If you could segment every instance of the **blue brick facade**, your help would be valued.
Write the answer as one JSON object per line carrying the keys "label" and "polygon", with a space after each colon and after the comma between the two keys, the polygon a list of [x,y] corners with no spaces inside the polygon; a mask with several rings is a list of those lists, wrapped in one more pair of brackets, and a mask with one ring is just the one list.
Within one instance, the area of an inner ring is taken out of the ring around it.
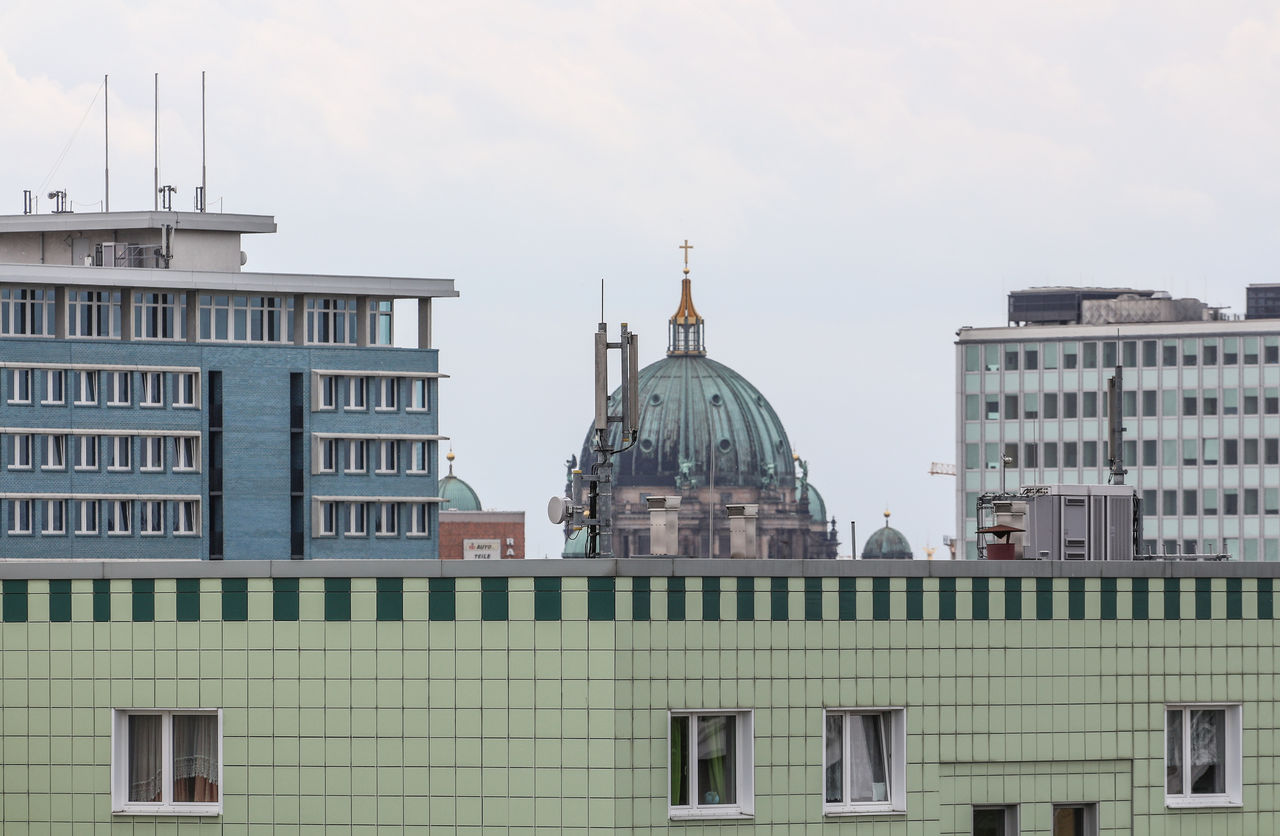
{"label": "blue brick facade", "polygon": [[[338,557],[437,558],[437,505],[424,502],[423,536],[409,535],[411,508],[395,499],[437,496],[436,440],[438,425],[434,349],[234,344],[145,341],[7,338],[0,342],[0,495],[4,496],[0,537],[0,557],[286,559],[292,557]],[[339,526],[333,535],[317,536],[317,497],[337,498],[337,514],[346,521],[352,500],[370,496],[397,507],[396,531],[375,534],[377,503],[371,503],[363,536]],[[348,409],[340,396],[333,409],[318,409],[317,370],[336,371],[360,370],[368,388],[363,409]],[[364,473],[348,472],[340,458],[333,473],[315,473],[317,433],[337,436],[340,457],[348,444],[368,444]],[[97,534],[77,533],[76,497],[98,497],[100,518]],[[190,537],[176,532],[174,497],[198,501],[198,528]],[[141,534],[142,502],[165,501],[163,534]],[[130,504],[127,533],[107,533],[106,506],[115,496]],[[79,370],[98,370],[97,405],[76,405]],[[198,471],[175,472],[180,437],[198,438]],[[65,462],[60,470],[45,466],[49,431],[79,431],[65,436]],[[198,374],[198,394],[193,407],[173,406],[179,374]],[[65,534],[45,533],[44,502],[66,500]],[[109,373],[123,371],[129,375],[129,405],[108,406]],[[164,447],[164,467],[159,472],[142,472],[145,439],[159,437]],[[141,406],[144,373],[164,374],[161,406]],[[381,375],[395,381],[396,408],[376,411],[372,397]],[[128,434],[129,468],[109,471],[114,433]],[[396,445],[395,473],[376,473],[378,440]],[[47,373],[64,370],[62,404],[45,404]],[[96,438],[96,467],[77,469],[78,441]],[[31,497],[30,533],[15,533],[15,505]],[[426,472],[408,474],[411,438],[424,445]],[[413,380],[421,380],[427,395],[425,410],[409,410]],[[30,403],[14,402],[23,369],[30,369]],[[30,435],[30,467],[24,470],[13,438]]]}

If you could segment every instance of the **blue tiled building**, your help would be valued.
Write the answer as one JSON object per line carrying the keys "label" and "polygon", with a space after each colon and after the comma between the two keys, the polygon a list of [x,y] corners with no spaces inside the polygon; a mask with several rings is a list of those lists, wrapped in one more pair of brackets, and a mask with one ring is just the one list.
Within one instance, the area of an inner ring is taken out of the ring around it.
{"label": "blue tiled building", "polygon": [[[362,557],[437,558],[438,357],[430,342],[431,301],[457,295],[450,280],[242,272],[241,235],[276,231],[271,217],[170,212],[17,215],[0,221],[0,558],[156,558],[259,559]],[[413,322],[413,333],[397,332],[397,323]]]}

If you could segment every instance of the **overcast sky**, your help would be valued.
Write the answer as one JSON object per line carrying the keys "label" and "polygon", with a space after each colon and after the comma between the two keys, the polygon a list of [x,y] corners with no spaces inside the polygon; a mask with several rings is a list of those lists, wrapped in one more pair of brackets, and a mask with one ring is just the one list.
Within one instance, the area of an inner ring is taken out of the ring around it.
{"label": "overcast sky", "polygon": [[850,519],[858,520],[859,549],[887,506],[919,555],[954,531],[954,479],[926,474],[931,461],[955,460],[954,330],[1003,323],[1007,290],[1059,282],[1154,287],[1242,310],[1246,283],[1277,280],[1277,200],[1280,195],[1280,19],[1275,2],[1104,2],[604,2],[31,2],[8,0],[0,8],[0,213],[19,213],[22,189],[66,188],[77,209],[92,212],[103,197],[101,76],[110,74],[112,209],[151,207],[153,74],[160,72],[161,181],[178,186],[177,206],[188,209],[200,175],[200,70],[208,70],[209,208],[275,215],[279,234],[247,238],[248,270],[451,277],[462,295],[435,307],[441,370],[441,431],[453,439],[457,468],[491,509],[525,509],[530,556],[560,552],[559,530],[545,520],[545,501],[563,487],[563,459],[580,448],[590,417],[590,339],[599,317],[599,280],[607,280],[606,318],[639,332],[643,363],[661,358],[679,290],[682,239],[691,240],[695,302],[707,321],[708,354],[750,378],[775,407],[835,517],[846,554]]}

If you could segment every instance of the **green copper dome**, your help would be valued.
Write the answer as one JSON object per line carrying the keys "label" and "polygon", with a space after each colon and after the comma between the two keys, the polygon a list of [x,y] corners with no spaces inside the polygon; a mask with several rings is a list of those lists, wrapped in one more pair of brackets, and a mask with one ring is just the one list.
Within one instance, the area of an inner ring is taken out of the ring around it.
{"label": "green copper dome", "polygon": [[[827,519],[825,502],[819,491],[810,483],[808,486],[808,498],[810,515],[813,520],[825,524],[827,523]],[[801,489],[797,485],[796,496],[797,503],[801,498]]]}
{"label": "green copper dome", "polygon": [[449,473],[438,482],[438,495],[444,500],[440,505],[440,510],[478,511],[483,509],[478,495],[468,483],[453,474],[453,463],[455,456],[451,450],[446,457],[449,463]]}
{"label": "green copper dome", "polygon": [[[615,459],[614,484],[626,486],[671,485],[676,488],[716,485],[790,489],[794,486],[792,451],[786,432],[771,405],[751,383],[730,368],[697,353],[673,354],[639,371],[639,430],[637,443]],[[580,461],[586,472],[595,458],[592,449],[593,433],[588,430]],[[619,445],[621,427],[611,425],[611,445]],[[616,411],[620,393],[611,394],[612,411]]]}
{"label": "green copper dome", "polygon": [[897,530],[889,526],[890,513],[885,511],[885,526],[874,533],[868,538],[861,555],[861,559],[913,559],[911,548],[905,537]]}

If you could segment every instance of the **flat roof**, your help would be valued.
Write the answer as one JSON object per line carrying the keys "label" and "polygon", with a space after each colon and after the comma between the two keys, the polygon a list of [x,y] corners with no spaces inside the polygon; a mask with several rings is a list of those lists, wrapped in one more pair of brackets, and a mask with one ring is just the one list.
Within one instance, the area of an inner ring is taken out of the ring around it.
{"label": "flat roof", "polygon": [[1070,324],[1066,325],[1051,324],[1019,326],[961,327],[956,331],[957,343],[1045,340],[1094,339],[1118,339],[1169,336],[1233,336],[1251,334],[1280,334],[1280,319],[1256,319],[1246,319],[1111,323],[1095,325]]}
{"label": "flat roof", "polygon": [[79,231],[157,229],[168,224],[179,229],[244,233],[273,233],[278,230],[273,216],[261,215],[196,212],[156,211],[130,211],[126,212],[54,213],[0,216],[0,233],[65,232]]}
{"label": "flat roof", "polygon": [[403,277],[207,271],[117,267],[90,267],[78,265],[0,264],[0,283],[18,284],[29,283],[92,287],[129,287],[146,289],[224,291],[231,294],[278,293],[348,294],[406,298],[459,297],[452,279]]}

